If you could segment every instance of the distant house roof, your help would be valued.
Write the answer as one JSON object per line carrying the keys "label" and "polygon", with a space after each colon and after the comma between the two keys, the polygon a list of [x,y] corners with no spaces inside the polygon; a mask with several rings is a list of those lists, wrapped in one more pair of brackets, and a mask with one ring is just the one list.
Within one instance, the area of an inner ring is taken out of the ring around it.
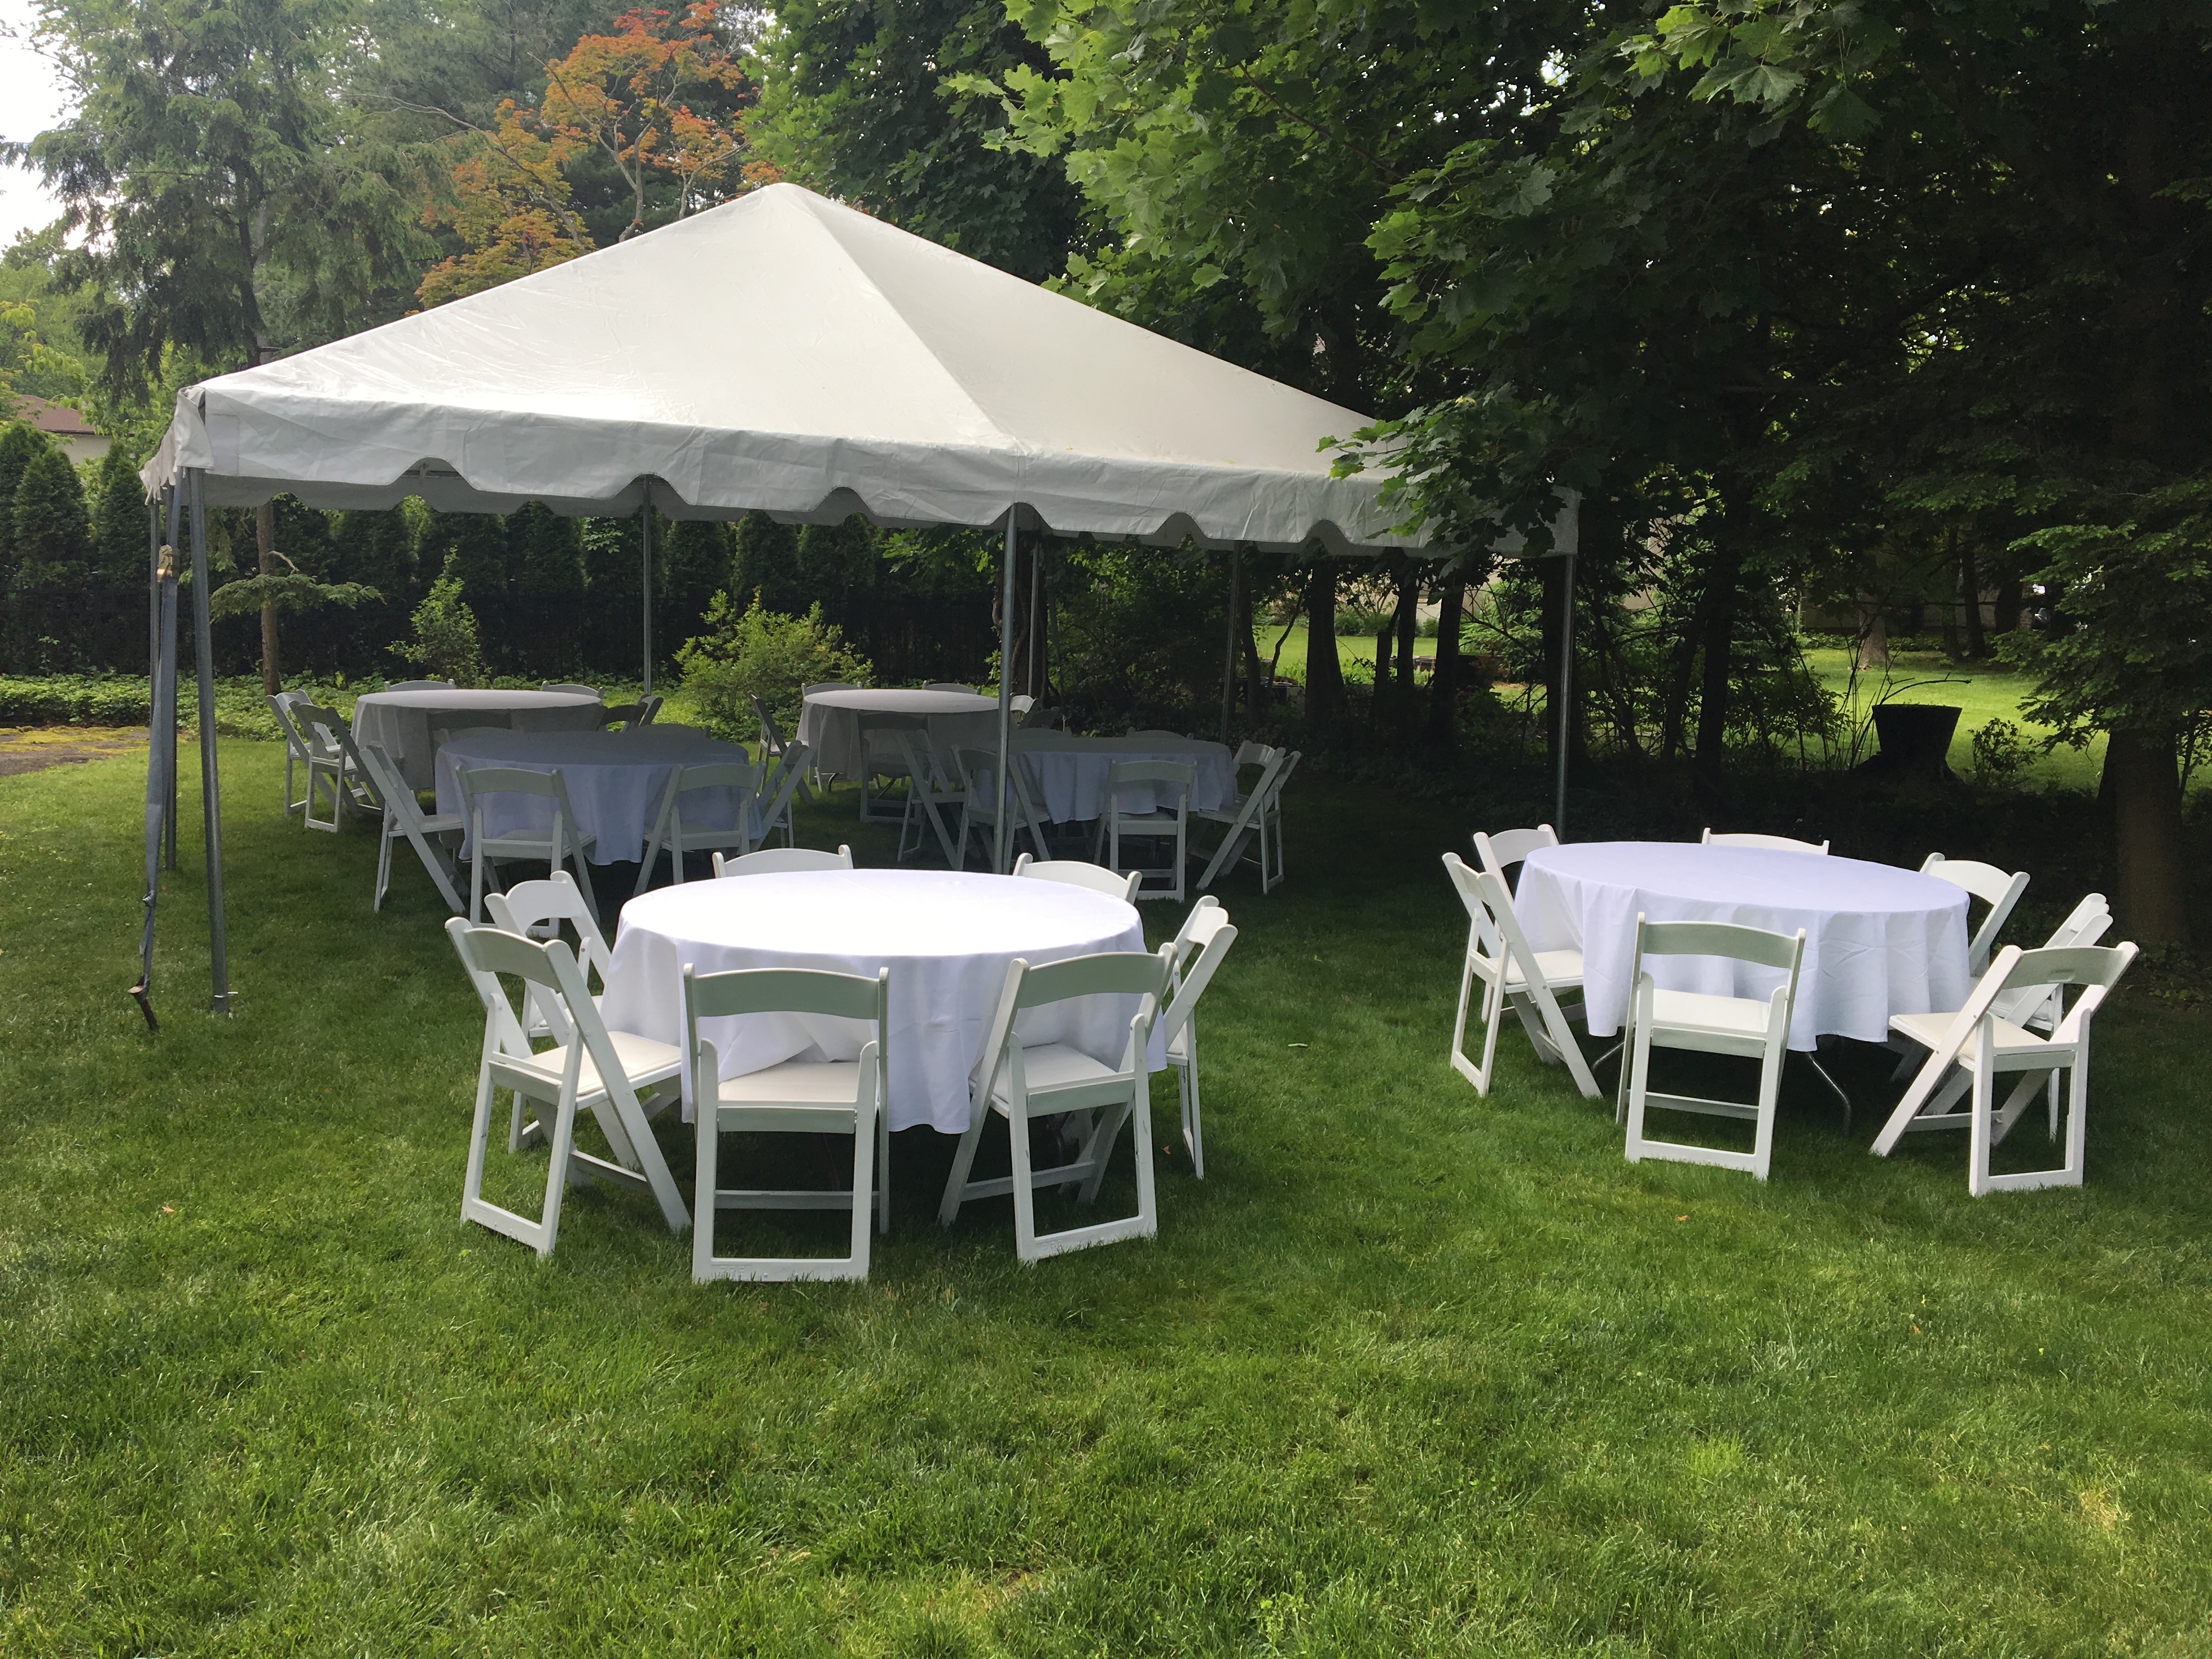
{"label": "distant house roof", "polygon": [[97,437],[95,431],[78,411],[40,398],[20,394],[15,399],[17,417],[28,420],[45,434],[61,439]]}

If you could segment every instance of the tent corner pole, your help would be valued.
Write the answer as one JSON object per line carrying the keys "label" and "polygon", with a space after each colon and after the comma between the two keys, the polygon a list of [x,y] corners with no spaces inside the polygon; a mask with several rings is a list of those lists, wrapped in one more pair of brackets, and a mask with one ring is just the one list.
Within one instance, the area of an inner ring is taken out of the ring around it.
{"label": "tent corner pole", "polygon": [[653,605],[653,501],[651,479],[641,482],[641,589],[642,665],[641,699],[652,695],[653,649],[652,619]]}
{"label": "tent corner pole", "polygon": [[1008,870],[1010,841],[1008,819],[1010,798],[1012,663],[1011,655],[1016,587],[1015,568],[1018,549],[1018,505],[1010,504],[1006,515],[1002,556],[1000,619],[998,761],[994,781],[996,796],[993,872],[1005,875]]}
{"label": "tent corner pole", "polygon": [[216,718],[210,607],[204,477],[203,470],[191,467],[186,472],[192,544],[194,629],[203,795],[203,820],[210,925],[213,1012],[229,1014],[232,994],[228,985],[216,722]]}

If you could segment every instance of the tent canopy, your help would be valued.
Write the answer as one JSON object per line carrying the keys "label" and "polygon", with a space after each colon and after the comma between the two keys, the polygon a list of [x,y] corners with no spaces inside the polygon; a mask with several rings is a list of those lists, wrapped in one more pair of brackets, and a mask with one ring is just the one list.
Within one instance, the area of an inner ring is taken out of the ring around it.
{"label": "tent canopy", "polygon": [[1370,418],[1259,376],[789,185],[777,185],[609,249],[297,356],[187,387],[161,448],[143,475],[150,491],[200,468],[209,505],[253,505],[281,491],[330,508],[388,507],[412,495],[442,510],[507,512],[535,499],[563,514],[617,516],[636,509],[646,479],[660,509],[677,518],[730,518],[762,508],[789,521],[836,522],[858,511],[886,526],[998,523],[1018,502],[1057,533],[1294,550],[1315,540],[1339,554],[1423,545],[1426,533],[1393,533],[1401,512],[1377,501],[1385,471],[1333,479],[1325,440],[1349,437]]}

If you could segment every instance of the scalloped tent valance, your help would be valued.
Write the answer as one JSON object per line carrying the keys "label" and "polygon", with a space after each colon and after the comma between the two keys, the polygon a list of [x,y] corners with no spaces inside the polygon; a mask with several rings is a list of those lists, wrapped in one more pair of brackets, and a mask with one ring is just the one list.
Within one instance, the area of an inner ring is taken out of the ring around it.
{"label": "scalloped tent valance", "polygon": [[1350,437],[1368,418],[1187,347],[792,185],[778,185],[614,247],[297,356],[187,387],[162,447],[143,476],[150,493],[197,467],[210,505],[251,505],[283,491],[323,508],[387,507],[412,494],[444,510],[506,512],[535,499],[565,514],[616,515],[635,510],[646,480],[659,508],[675,517],[731,518],[760,508],[791,521],[836,521],[858,510],[883,525],[993,525],[1020,503],[1057,533],[1293,550],[1316,540],[1336,553],[1425,545],[1426,532],[1393,533],[1401,514],[1378,502],[1384,472],[1333,478],[1325,441]]}

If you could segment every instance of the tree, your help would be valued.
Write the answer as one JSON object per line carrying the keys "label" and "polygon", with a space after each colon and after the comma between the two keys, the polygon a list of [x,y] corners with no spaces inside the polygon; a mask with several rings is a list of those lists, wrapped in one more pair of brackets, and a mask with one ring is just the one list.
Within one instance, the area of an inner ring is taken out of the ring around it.
{"label": "tree", "polygon": [[799,555],[799,526],[781,523],[764,512],[753,512],[738,520],[735,527],[731,590],[744,604],[757,598],[767,610],[782,614],[799,614],[808,601],[806,586],[801,578]]}
{"label": "tree", "polygon": [[52,447],[42,433],[26,421],[10,421],[0,425],[0,591],[3,591],[17,562],[14,550],[13,504],[16,489],[30,462]]}
{"label": "tree", "polygon": [[655,611],[654,633],[656,653],[663,661],[672,661],[679,647],[701,631],[706,614],[716,595],[729,588],[732,572],[732,538],[729,526],[718,521],[688,520],[672,522],[664,520],[656,530]]}
{"label": "tree", "polygon": [[148,532],[148,507],[132,449],[117,442],[101,459],[98,477],[94,535],[94,584],[101,597],[101,614],[92,655],[105,667],[137,666],[146,642],[143,609],[149,579],[150,550]]}
{"label": "tree", "polygon": [[621,519],[592,519],[582,521],[581,538],[588,590],[581,648],[584,662],[596,672],[628,678],[642,656],[642,613],[641,520],[635,514]]}
{"label": "tree", "polygon": [[449,555],[441,573],[412,614],[411,638],[392,643],[392,651],[429,677],[448,680],[461,687],[475,686],[486,677],[476,618],[462,598],[462,586],[455,568],[458,555]]}
{"label": "tree", "polygon": [[104,608],[93,578],[90,535],[81,486],[74,468],[60,450],[48,445],[33,455],[23,470],[12,499],[11,546],[15,564],[7,584],[10,630],[10,655],[18,668],[47,671],[90,665],[90,649]]}
{"label": "tree", "polygon": [[439,514],[434,518],[418,557],[425,566],[434,563],[459,583],[460,597],[476,620],[485,662],[504,672],[511,664],[509,538],[506,524],[495,514],[472,513]]}
{"label": "tree", "polygon": [[[185,352],[220,368],[261,362],[284,349],[346,333],[366,299],[404,270],[410,242],[405,203],[391,181],[343,142],[332,59],[350,50],[348,9],[337,0],[57,0],[43,12],[41,40],[84,96],[71,121],[21,149],[64,204],[63,227],[76,240],[53,262],[57,287],[88,295],[78,331],[103,362],[100,380],[111,396],[128,396],[161,379],[169,353]],[[279,687],[276,589],[263,605],[263,679],[270,693]],[[272,512],[264,508],[257,520],[260,578],[279,580]]]}
{"label": "tree", "polygon": [[586,585],[577,520],[559,518],[538,502],[527,503],[507,518],[514,616],[513,651],[515,665],[522,672],[544,679],[558,679],[575,674],[580,665],[580,642],[586,599]]}
{"label": "tree", "polygon": [[353,608],[353,626],[346,632],[345,657],[357,672],[381,670],[392,640],[406,625],[417,581],[414,531],[404,509],[355,509],[342,515],[334,538],[333,571],[357,580],[378,596]]}

